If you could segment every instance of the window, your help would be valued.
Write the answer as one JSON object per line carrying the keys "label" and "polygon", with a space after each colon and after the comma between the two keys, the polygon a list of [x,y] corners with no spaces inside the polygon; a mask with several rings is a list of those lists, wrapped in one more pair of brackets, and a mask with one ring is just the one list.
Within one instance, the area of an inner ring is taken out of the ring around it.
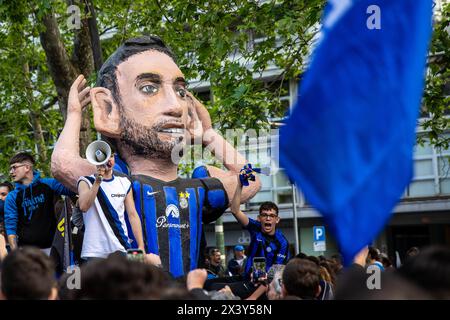
{"label": "window", "polygon": [[437,151],[432,147],[426,138],[424,145],[416,145],[414,149],[414,178],[406,190],[404,197],[423,197],[439,195],[446,195],[450,194],[450,150]]}

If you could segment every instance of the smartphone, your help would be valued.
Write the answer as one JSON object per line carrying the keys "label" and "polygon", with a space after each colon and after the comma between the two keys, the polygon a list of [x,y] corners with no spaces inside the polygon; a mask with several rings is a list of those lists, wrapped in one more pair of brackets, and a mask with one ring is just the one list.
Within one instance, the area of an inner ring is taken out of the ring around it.
{"label": "smartphone", "polygon": [[127,258],[130,260],[138,261],[140,262],[144,262],[144,252],[140,249],[128,249],[127,252]]}
{"label": "smartphone", "polygon": [[266,275],[266,258],[264,257],[254,257],[253,260],[253,281],[256,282],[257,282],[259,278],[267,276]]}

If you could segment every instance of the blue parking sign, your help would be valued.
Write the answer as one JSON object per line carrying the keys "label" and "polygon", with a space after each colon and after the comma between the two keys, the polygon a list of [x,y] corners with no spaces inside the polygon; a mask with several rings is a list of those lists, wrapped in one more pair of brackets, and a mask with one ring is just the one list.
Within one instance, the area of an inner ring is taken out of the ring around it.
{"label": "blue parking sign", "polygon": [[322,252],[322,253],[326,251],[326,244],[325,231],[325,227],[323,226],[313,226],[313,250],[316,252]]}
{"label": "blue parking sign", "polygon": [[326,240],[325,235],[325,227],[323,226],[314,226],[313,229],[314,242],[324,241]]}

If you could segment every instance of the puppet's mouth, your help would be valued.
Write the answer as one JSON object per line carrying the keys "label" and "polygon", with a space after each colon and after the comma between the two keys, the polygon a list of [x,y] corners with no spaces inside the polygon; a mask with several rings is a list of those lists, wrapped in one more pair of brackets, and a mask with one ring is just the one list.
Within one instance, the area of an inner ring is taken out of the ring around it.
{"label": "puppet's mouth", "polygon": [[168,122],[161,126],[158,130],[158,132],[163,133],[174,135],[184,135],[185,131],[185,127],[182,123],[178,122]]}
{"label": "puppet's mouth", "polygon": [[185,133],[185,129],[181,128],[169,128],[165,129],[160,129],[159,132],[171,134],[183,134]]}

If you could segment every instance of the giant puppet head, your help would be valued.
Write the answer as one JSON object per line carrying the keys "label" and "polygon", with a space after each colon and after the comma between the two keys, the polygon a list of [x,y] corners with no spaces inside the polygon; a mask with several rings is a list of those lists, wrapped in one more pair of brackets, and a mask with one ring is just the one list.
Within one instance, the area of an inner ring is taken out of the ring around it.
{"label": "giant puppet head", "polygon": [[186,88],[186,82],[181,71],[176,64],[174,55],[161,39],[155,36],[144,36],[137,38],[129,39],[114,52],[103,65],[98,75],[97,86],[91,90],[91,98],[94,110],[94,123],[97,131],[108,138],[109,142],[115,145],[121,157],[126,160],[130,157],[139,156],[147,158],[171,159],[172,149],[179,143],[184,142],[191,118],[191,106]]}

